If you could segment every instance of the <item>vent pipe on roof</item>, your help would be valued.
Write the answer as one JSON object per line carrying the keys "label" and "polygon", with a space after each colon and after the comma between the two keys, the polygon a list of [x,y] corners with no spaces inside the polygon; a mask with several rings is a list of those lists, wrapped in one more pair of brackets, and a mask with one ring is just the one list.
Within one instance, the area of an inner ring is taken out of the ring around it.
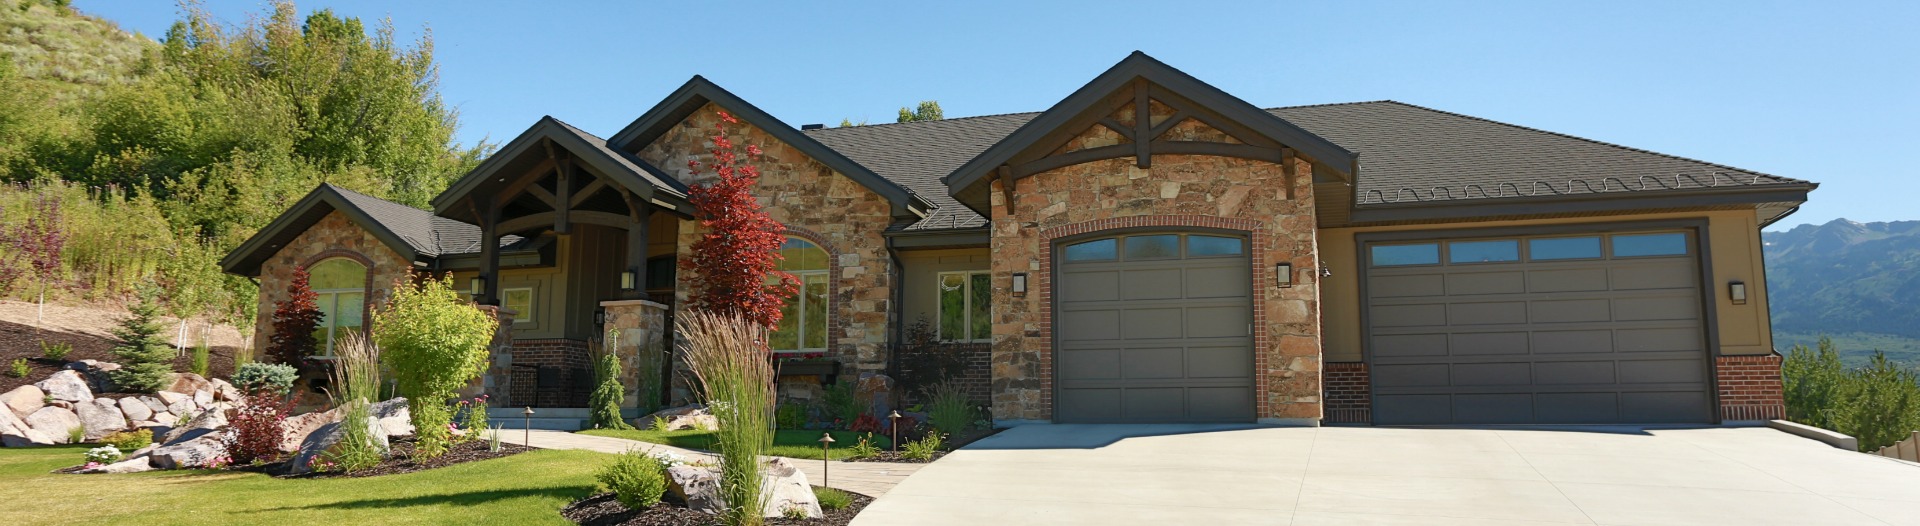
{"label": "vent pipe on roof", "polygon": [[824,129],[826,125],[822,124],[805,124],[800,127],[802,131],[811,130]]}

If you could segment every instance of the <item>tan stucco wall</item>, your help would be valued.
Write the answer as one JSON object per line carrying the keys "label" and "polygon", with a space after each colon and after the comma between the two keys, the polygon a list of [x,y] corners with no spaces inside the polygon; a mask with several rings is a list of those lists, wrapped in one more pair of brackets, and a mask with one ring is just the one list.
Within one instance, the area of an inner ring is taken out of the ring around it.
{"label": "tan stucco wall", "polygon": [[[1766,354],[1772,351],[1768,306],[1758,221],[1753,211],[1733,210],[1647,214],[1577,218],[1326,229],[1319,234],[1320,253],[1333,275],[1321,280],[1324,293],[1324,360],[1331,362],[1357,362],[1363,359],[1360,313],[1363,301],[1358,288],[1359,260],[1355,237],[1359,233],[1599,223],[1685,219],[1706,219],[1712,276],[1706,287],[1715,300],[1721,354],[1730,355]],[[1747,284],[1749,299],[1746,305],[1733,305],[1726,294],[1729,281],[1741,281]]]}
{"label": "tan stucco wall", "polygon": [[[762,174],[755,193],[766,212],[801,237],[815,241],[830,253],[830,279],[828,355],[861,371],[881,371],[887,366],[892,303],[891,262],[882,233],[892,221],[890,204],[881,196],[747,122],[729,125],[728,133],[737,145],[757,145],[764,154],[754,162]],[[709,103],[638,152],[638,156],[691,185],[712,176],[708,170],[692,176],[687,161],[697,159],[707,165],[719,107]],[[687,254],[703,232],[696,220],[679,222],[677,253]],[[673,308],[677,318],[686,308],[691,273],[681,270]]]}
{"label": "tan stucco wall", "polygon": [[906,251],[899,252],[899,257],[903,272],[902,292],[903,312],[902,322],[910,326],[923,319],[933,326],[937,326],[939,295],[937,282],[939,273],[962,271],[990,271],[990,250],[985,248]]}

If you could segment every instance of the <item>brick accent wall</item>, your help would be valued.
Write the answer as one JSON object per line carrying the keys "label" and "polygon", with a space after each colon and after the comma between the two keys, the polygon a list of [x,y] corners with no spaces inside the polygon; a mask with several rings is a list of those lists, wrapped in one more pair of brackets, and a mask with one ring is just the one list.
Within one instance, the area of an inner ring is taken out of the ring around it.
{"label": "brick accent wall", "polygon": [[[788,227],[788,234],[813,242],[829,252],[828,356],[843,362],[842,377],[856,377],[861,372],[881,372],[887,369],[893,293],[889,277],[894,272],[883,233],[892,222],[892,205],[879,195],[745,121],[729,127],[728,134],[737,144],[756,145],[764,152],[756,163],[762,174],[756,193],[768,214]],[[687,184],[701,183],[711,172],[691,176],[687,161],[698,160],[704,166],[710,163],[710,140],[720,107],[708,103],[637,154]],[[681,222],[676,250],[685,255],[703,233],[697,221]],[[685,285],[698,277],[682,269],[674,303],[676,317],[684,313],[688,291]]]}
{"label": "brick accent wall", "polygon": [[1325,421],[1329,423],[1343,423],[1366,424],[1371,422],[1370,374],[1366,364],[1358,362],[1331,362],[1323,364],[1323,377],[1325,408]]}
{"label": "brick accent wall", "polygon": [[[991,400],[991,369],[992,345],[987,343],[950,343],[941,345],[943,350],[963,355],[964,366],[960,373],[948,379],[962,386],[971,401],[983,405],[989,404]],[[917,401],[921,399],[919,393],[903,393],[909,401]],[[902,363],[902,370],[911,371]]]}
{"label": "brick accent wall", "polygon": [[1772,420],[1784,418],[1784,401],[1781,371],[1782,358],[1778,355],[1721,356],[1716,359],[1716,379],[1722,421]]}
{"label": "brick accent wall", "polygon": [[[513,341],[513,364],[521,366],[513,368],[509,392],[512,405],[555,407],[586,407],[586,393],[590,391],[592,383],[588,345],[585,341],[566,339],[524,339]],[[560,367],[563,381],[561,385],[541,384],[539,394],[534,389],[538,371],[526,365]],[[586,370],[586,378],[575,378],[572,373],[577,370]]]}
{"label": "brick accent wall", "polygon": [[[1250,238],[1254,300],[1256,416],[1263,419],[1321,419],[1319,311],[1318,289],[1311,269],[1319,268],[1310,163],[1296,159],[1291,190],[1281,164],[1237,158],[1193,155],[1154,155],[1151,168],[1139,168],[1133,158],[1109,159],[1059,168],[1018,180],[1010,204],[1004,194],[1004,181],[994,181],[991,200],[994,302],[992,411],[1001,420],[1053,420],[1053,368],[1050,271],[1055,238],[1126,228],[1153,227],[1204,227],[1243,231]],[[1218,132],[1192,122],[1175,126],[1168,137],[1224,141]],[[1094,131],[1063,146],[1060,151],[1072,151],[1120,141],[1095,125]],[[1296,274],[1293,287],[1275,287],[1270,272],[1280,262],[1290,262]],[[1029,273],[1029,294],[1014,298],[1009,289],[1013,273]],[[1115,115],[1130,119],[1125,108]]]}
{"label": "brick accent wall", "polygon": [[[412,265],[373,235],[336,210],[328,214],[262,263],[254,348],[262,351],[266,350],[272,331],[272,316],[276,304],[286,299],[288,285],[296,268],[309,267],[327,259],[336,258],[352,259],[368,267],[367,282],[367,306],[378,305],[390,295],[393,283],[405,277]],[[371,320],[370,311],[364,313],[363,320]]]}

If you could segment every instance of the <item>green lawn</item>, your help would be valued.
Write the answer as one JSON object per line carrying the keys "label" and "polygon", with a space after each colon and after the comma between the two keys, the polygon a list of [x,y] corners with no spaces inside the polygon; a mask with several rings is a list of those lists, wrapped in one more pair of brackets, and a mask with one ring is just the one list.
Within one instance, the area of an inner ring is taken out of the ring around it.
{"label": "green lawn", "polygon": [[61,475],[48,471],[77,464],[86,447],[0,448],[0,486],[8,504],[0,524],[31,524],[571,524],[557,513],[567,503],[595,492],[593,473],[608,455],[593,452],[545,450],[414,473],[364,478],[276,479],[261,474],[207,471],[179,471],[116,475]]}
{"label": "green lawn", "polygon": [[[676,431],[591,429],[578,432],[583,434],[619,438],[661,444],[690,449],[709,450],[715,431],[686,430]],[[772,448],[766,454],[793,458],[817,460],[821,458],[821,446],[819,440],[823,432],[818,430],[777,430]],[[860,435],[847,431],[832,431],[835,441],[832,445],[831,458],[835,460],[844,460],[852,454],[847,449],[858,442]],[[889,445],[887,437],[875,435],[872,440],[873,446],[884,449]]]}

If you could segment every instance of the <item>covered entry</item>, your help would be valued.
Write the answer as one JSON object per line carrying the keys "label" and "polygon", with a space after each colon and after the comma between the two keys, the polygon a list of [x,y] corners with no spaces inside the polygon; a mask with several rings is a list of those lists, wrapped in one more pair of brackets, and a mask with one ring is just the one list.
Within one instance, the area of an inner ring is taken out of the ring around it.
{"label": "covered entry", "polygon": [[1460,238],[1364,238],[1367,351],[1371,365],[1375,424],[1468,424],[1712,422],[1713,416],[1697,235],[1692,229],[1607,231],[1584,231]]}
{"label": "covered entry", "polygon": [[1220,233],[1188,232],[1184,233],[1144,233],[1067,240],[1057,246],[1056,326],[1056,422],[1246,422],[1254,419],[1251,287],[1248,248],[1244,237]]}

